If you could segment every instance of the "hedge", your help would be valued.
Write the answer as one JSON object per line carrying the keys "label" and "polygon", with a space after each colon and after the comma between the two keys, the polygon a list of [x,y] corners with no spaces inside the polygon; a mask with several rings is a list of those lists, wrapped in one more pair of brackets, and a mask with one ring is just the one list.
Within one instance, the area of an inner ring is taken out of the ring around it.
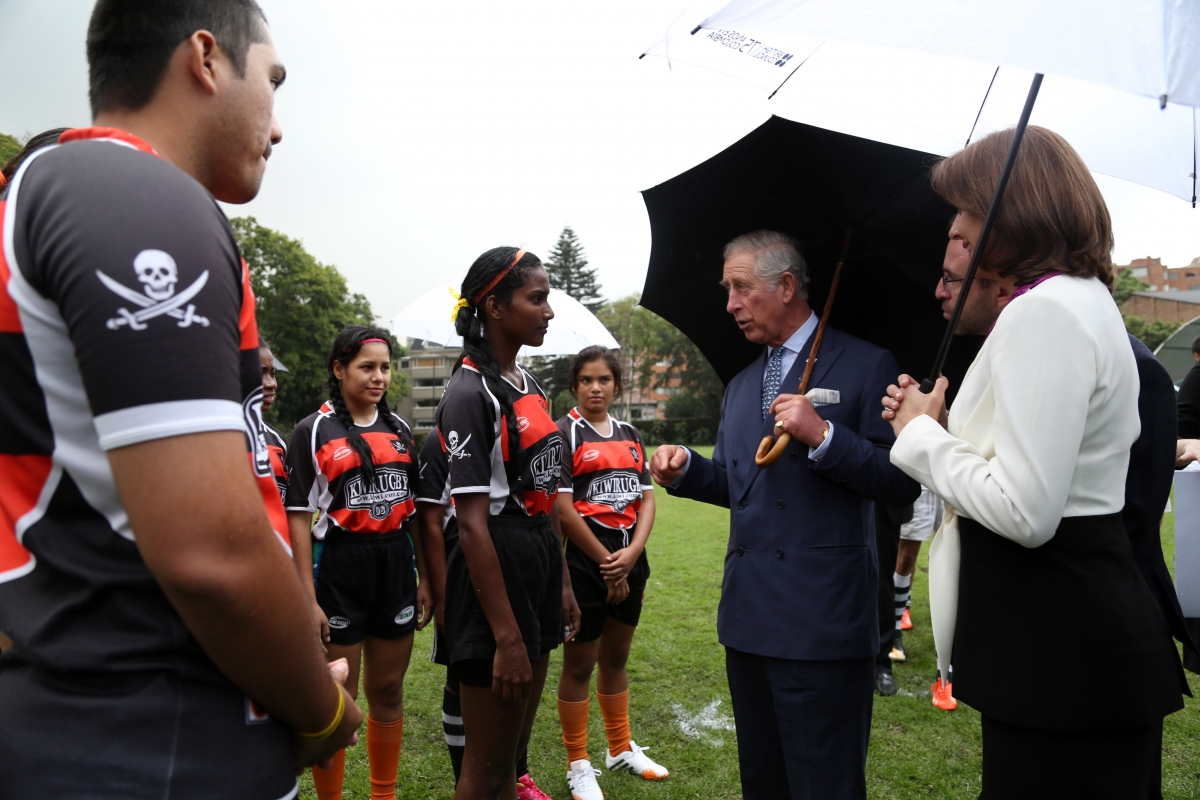
{"label": "hedge", "polygon": [[635,420],[631,423],[639,430],[645,445],[676,444],[695,446],[715,445],[719,420],[712,418],[687,418],[685,419],[669,419]]}

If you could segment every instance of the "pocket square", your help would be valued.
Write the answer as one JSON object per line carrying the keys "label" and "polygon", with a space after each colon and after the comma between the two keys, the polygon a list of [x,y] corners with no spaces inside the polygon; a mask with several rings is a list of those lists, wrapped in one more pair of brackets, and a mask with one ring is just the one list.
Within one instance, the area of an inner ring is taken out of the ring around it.
{"label": "pocket square", "polygon": [[840,403],[840,391],[831,389],[813,388],[808,391],[805,396],[808,398],[814,407]]}

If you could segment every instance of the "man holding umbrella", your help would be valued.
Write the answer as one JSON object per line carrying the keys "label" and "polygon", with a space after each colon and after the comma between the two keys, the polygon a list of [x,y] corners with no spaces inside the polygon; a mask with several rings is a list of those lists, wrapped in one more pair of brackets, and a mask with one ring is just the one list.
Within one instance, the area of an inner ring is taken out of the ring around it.
{"label": "man holding umbrella", "polygon": [[[874,543],[874,502],[900,506],[915,501],[921,487],[890,464],[889,451],[894,438],[873,404],[896,372],[896,360],[885,350],[828,327],[824,331],[805,397],[779,391],[799,385],[819,322],[808,303],[806,265],[792,236],[759,230],[733,240],[725,247],[722,285],[729,295],[726,307],[748,340],[765,350],[727,386],[713,459],[674,444],[658,448],[651,461],[653,477],[673,494],[731,508],[730,538],[718,618],[719,639],[726,649],[727,669],[738,735],[741,776],[744,798],[864,798],[866,758],[871,716],[875,657],[879,646],[877,611],[879,565]],[[767,470],[754,464],[759,440],[773,432],[791,435],[786,455]]]}

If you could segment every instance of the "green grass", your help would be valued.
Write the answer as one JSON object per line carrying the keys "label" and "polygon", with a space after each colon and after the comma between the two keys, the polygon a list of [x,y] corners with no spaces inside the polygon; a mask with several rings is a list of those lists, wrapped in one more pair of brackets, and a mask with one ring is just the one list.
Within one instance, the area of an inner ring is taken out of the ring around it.
{"label": "green grass", "polygon": [[[627,774],[602,774],[599,779],[608,800],[699,798],[740,798],[735,737],[722,653],[716,637],[715,620],[728,527],[727,511],[657,493],[658,519],[648,548],[652,569],[644,611],[629,666],[633,737],[673,773],[664,784],[649,783]],[[927,554],[923,548],[913,594],[914,629],[904,635],[909,660],[894,669],[902,693],[889,699],[876,696],[867,771],[870,798],[974,798],[980,790],[980,734],[978,714],[965,706],[948,713],[933,708],[927,694],[936,670],[927,599]],[[452,798],[453,779],[442,735],[440,708],[444,669],[430,663],[431,629],[418,634],[405,688],[406,723],[397,794],[398,798]],[[1200,798],[1200,702],[1189,699],[1184,710],[1167,718],[1164,742],[1164,797],[1177,799]],[[542,788],[558,800],[566,800],[565,759],[554,702],[561,650],[552,655],[549,678],[530,747],[530,769]],[[365,742],[348,750],[345,798],[367,798],[369,790]],[[594,698],[588,739],[593,761],[603,766],[604,730]],[[1168,513],[1163,524],[1163,543],[1168,565],[1173,566],[1173,517]],[[1097,642],[1095,652],[1081,659],[1081,670],[1120,642]],[[308,774],[302,780],[301,798],[315,798]],[[1200,696],[1200,677],[1188,673],[1193,692]],[[692,729],[686,734],[681,719]]]}

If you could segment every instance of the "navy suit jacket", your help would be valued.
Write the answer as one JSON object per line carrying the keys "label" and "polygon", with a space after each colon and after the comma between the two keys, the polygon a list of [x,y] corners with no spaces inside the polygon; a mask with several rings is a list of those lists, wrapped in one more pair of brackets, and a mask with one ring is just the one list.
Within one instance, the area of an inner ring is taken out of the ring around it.
{"label": "navy suit jacket", "polygon": [[[881,416],[881,399],[899,372],[890,352],[828,327],[808,387],[840,391],[840,403],[818,406],[817,413],[835,425],[827,451],[818,462],[810,462],[807,445],[794,441],[771,467],[760,470],[753,461],[759,442],[773,430],[774,418],[762,419],[761,397],[766,351],[732,380],[725,391],[716,446],[711,461],[693,451],[687,473],[669,493],[730,508],[730,531],[718,617],[720,643],[746,653],[797,660],[838,660],[876,657],[879,646],[878,606],[879,568],[874,531],[874,502],[902,506],[917,499],[921,486],[889,463],[889,453],[895,434]],[[785,394],[797,391],[812,338],[781,385]]]}
{"label": "navy suit jacket", "polygon": [[1158,602],[1172,635],[1190,648],[1195,648],[1187,632],[1176,592],[1162,552],[1160,533],[1161,520],[1172,489],[1176,447],[1176,394],[1170,375],[1144,343],[1129,335],[1138,369],[1140,388],[1138,403],[1141,433],[1131,448],[1122,518],[1130,538],[1134,559]]}

